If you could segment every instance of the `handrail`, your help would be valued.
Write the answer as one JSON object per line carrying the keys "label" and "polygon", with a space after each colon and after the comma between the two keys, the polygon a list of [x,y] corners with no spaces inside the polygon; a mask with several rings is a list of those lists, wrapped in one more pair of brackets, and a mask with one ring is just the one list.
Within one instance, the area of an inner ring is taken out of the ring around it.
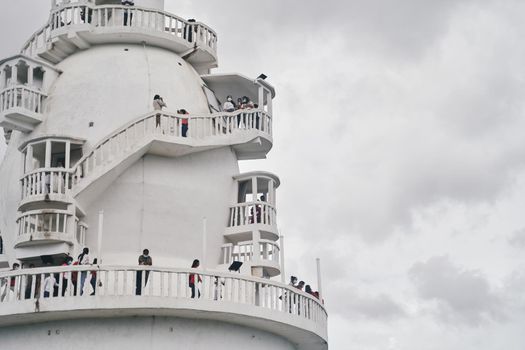
{"label": "handrail", "polygon": [[254,201],[252,202],[238,203],[234,205],[230,206],[230,211],[228,227],[232,227],[243,226],[253,224],[276,225],[276,209],[271,203],[260,201]]}
{"label": "handrail", "polygon": [[[18,235],[20,236],[32,234],[42,234],[46,233],[67,234],[71,235],[74,233],[68,232],[68,222],[74,214],[64,210],[55,210],[52,212],[45,212],[45,210],[40,212],[36,211],[27,212],[19,216],[17,220],[18,228]],[[43,229],[47,226],[47,229]]]}
{"label": "handrail", "polygon": [[[111,5],[103,5],[97,6],[90,3],[70,3],[60,5],[52,10],[48,23],[36,32],[24,45],[21,52],[31,55],[35,54],[35,50],[50,42],[52,32],[59,29],[76,25],[89,25],[95,27],[105,27],[140,28],[149,29],[176,36],[190,44],[202,44],[216,54],[217,48],[217,32],[201,22],[191,22],[180,17],[161,10],[137,6]],[[123,20],[125,15],[130,17],[129,21]],[[42,39],[42,45],[38,42]]]}
{"label": "handrail", "polygon": [[22,199],[29,198],[27,197],[42,195],[61,194],[63,195],[68,193],[71,188],[72,183],[71,179],[72,175],[71,170],[63,168],[40,168],[24,175],[20,180],[22,188]]}
{"label": "handrail", "polygon": [[47,95],[33,88],[23,85],[13,85],[0,91],[0,112],[14,108],[23,108],[31,112],[38,113],[43,113],[43,103]]}
{"label": "handrail", "polygon": [[[272,118],[264,111],[260,109],[246,109],[230,113],[226,112],[216,113],[204,116],[189,116],[167,112],[154,111],[127,123],[100,141],[72,167],[74,185],[78,183],[83,176],[87,176],[95,168],[109,158],[112,158],[137,145],[137,139],[141,140],[148,136],[158,136],[191,139],[200,139],[210,137],[231,135],[240,130],[256,130],[271,136],[272,124]],[[187,134],[184,128],[187,124]]]}
{"label": "handrail", "polygon": [[[183,298],[197,302],[201,300],[218,302],[243,304],[272,310],[308,320],[325,326],[327,317],[326,310],[320,301],[312,295],[278,282],[247,276],[215,271],[203,271],[196,269],[163,268],[154,266],[103,266],[85,265],[17,270],[0,273],[0,286],[12,286],[11,291],[1,298],[0,304],[18,302],[26,300],[39,300],[67,298],[94,297],[101,298],[115,296],[134,296],[138,298],[144,297]],[[57,288],[49,294],[44,293],[46,278],[54,276]],[[194,291],[188,283],[191,274],[199,274]]]}

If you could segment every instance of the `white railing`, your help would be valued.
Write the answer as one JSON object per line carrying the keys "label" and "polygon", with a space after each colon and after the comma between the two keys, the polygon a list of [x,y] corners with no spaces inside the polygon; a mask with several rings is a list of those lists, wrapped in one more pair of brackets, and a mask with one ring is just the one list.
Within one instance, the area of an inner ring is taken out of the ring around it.
{"label": "white railing", "polygon": [[83,3],[71,3],[57,7],[51,14],[49,23],[37,32],[25,45],[22,50],[23,54],[34,55],[51,41],[52,31],[78,25],[90,25],[95,28],[99,27],[108,28],[137,28],[159,33],[168,34],[183,40],[192,45],[196,44],[208,48],[215,56],[217,49],[217,35],[210,27],[198,22],[191,22],[179,17],[160,10],[131,6],[109,5],[99,6]]}
{"label": "white railing", "polygon": [[262,239],[259,242],[259,254],[256,260],[254,257],[257,244],[251,241],[241,242],[235,245],[231,243],[225,244],[222,247],[222,264],[230,264],[235,261],[245,262],[262,261],[271,262],[275,264],[279,264],[280,256],[280,249],[277,243],[278,242]]}
{"label": "white railing", "polygon": [[17,221],[18,227],[18,236],[31,235],[41,235],[49,233],[52,234],[67,234],[68,225],[68,221],[71,220],[72,214],[63,210],[45,210],[41,211],[29,211],[20,216]]}
{"label": "white railing", "polygon": [[27,56],[34,57],[38,55],[39,51],[45,48],[50,43],[51,35],[51,27],[50,23],[49,22],[31,36],[29,40],[25,43],[23,49],[22,47],[21,53]]}
{"label": "white railing", "polygon": [[[268,309],[278,313],[289,314],[298,318],[306,319],[326,327],[327,316],[323,305],[313,296],[283,284],[251,277],[217,272],[203,272],[191,269],[173,269],[149,267],[68,266],[70,267],[60,267],[18,270],[0,273],[0,315],[2,311],[2,304],[22,302],[26,300],[38,300],[41,304],[48,300],[58,300],[68,298],[97,298],[131,296],[138,298],[156,297],[163,298],[172,298],[193,300],[197,310],[200,302],[210,302],[223,303],[226,312],[229,304],[242,304],[258,308]],[[198,273],[202,281],[197,283],[194,290],[189,285],[189,276]],[[47,285],[50,292],[44,293]],[[93,308],[98,308],[94,302]]]}
{"label": "white railing", "polygon": [[22,191],[22,200],[26,199],[30,197],[42,195],[59,194],[63,195],[69,192],[71,188],[71,172],[63,168],[42,168],[27,174],[21,179]]}
{"label": "white railing", "polygon": [[43,103],[46,97],[43,93],[25,86],[12,86],[0,92],[0,113],[13,108],[21,108],[33,113],[37,113],[41,114],[43,111]]}
{"label": "white railing", "polygon": [[[113,133],[95,146],[92,150],[79,160],[73,168],[73,185],[78,184],[82,179],[92,173],[97,169],[130,152],[134,148],[150,137],[158,137],[180,139],[201,139],[213,137],[230,136],[240,131],[255,130],[271,135],[271,118],[266,112],[256,109],[242,110],[231,113],[224,112],[205,116],[191,116],[183,117],[182,115],[163,112],[153,112],[130,123]],[[187,132],[185,133],[185,120],[187,120]]]}
{"label": "white railing", "polygon": [[78,244],[82,247],[85,246],[86,238],[88,227],[88,225],[77,218],[75,218],[76,226],[76,240]]}
{"label": "white railing", "polygon": [[268,203],[258,201],[254,202],[240,203],[234,206],[230,207],[230,211],[228,227],[232,227],[243,226],[253,224],[276,225],[276,211],[274,207]]}

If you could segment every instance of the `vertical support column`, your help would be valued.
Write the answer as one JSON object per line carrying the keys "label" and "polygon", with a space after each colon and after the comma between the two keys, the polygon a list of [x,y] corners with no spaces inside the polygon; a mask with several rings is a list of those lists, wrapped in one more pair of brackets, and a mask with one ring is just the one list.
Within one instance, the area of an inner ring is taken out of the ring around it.
{"label": "vertical support column", "polygon": [[281,278],[281,282],[285,284],[286,282],[285,268],[284,253],[284,236],[282,235],[280,235],[280,245],[279,243],[280,249],[280,268]]}
{"label": "vertical support column", "polygon": [[258,105],[260,109],[264,109],[264,95],[265,90],[263,86],[259,84],[258,93]]}
{"label": "vertical support column", "polygon": [[28,86],[29,88],[33,88],[34,82],[34,70],[32,65],[28,65],[28,70],[27,74],[28,78]]}
{"label": "vertical support column", "polygon": [[24,173],[28,173],[32,171],[33,169],[33,146],[30,144],[29,144],[26,149],[26,161]]}
{"label": "vertical support column", "polygon": [[5,79],[6,81],[6,74],[3,68],[2,70],[1,68],[0,73],[0,90],[2,90],[6,88]]}
{"label": "vertical support column", "polygon": [[71,146],[71,142],[68,140],[67,139],[65,146],[65,162],[64,166],[66,170],[69,170],[70,168],[70,160]]}
{"label": "vertical support column", "polygon": [[271,92],[268,92],[267,105],[267,113],[271,116],[273,116],[273,101],[272,97]]}
{"label": "vertical support column", "polygon": [[207,261],[206,262],[207,248],[207,219],[205,216],[203,219],[203,223],[202,242],[202,253],[201,266],[203,270],[205,270]]}
{"label": "vertical support column", "polygon": [[15,85],[18,84],[18,67],[16,64],[12,66],[11,81],[11,85]]}
{"label": "vertical support column", "polygon": [[260,241],[261,237],[260,232],[259,230],[256,230],[252,231],[253,254],[252,259],[253,263],[258,262],[261,260],[260,245]]}
{"label": "vertical support column", "polygon": [[103,233],[103,226],[104,212],[102,209],[100,212],[99,210],[98,225],[98,230],[97,249],[97,263],[100,265],[102,263],[101,250],[102,241]]}
{"label": "vertical support column", "polygon": [[253,177],[252,178],[252,190],[253,200],[254,202],[257,201],[258,190],[257,183],[257,177],[255,176]]}
{"label": "vertical support column", "polygon": [[319,296],[319,300],[322,301],[323,299],[322,287],[321,274],[321,267],[320,258],[318,258],[316,259],[317,269],[317,280]]}
{"label": "vertical support column", "polygon": [[268,192],[268,196],[267,201],[270,205],[275,206],[274,191],[274,183],[273,179],[270,179],[269,181]]}
{"label": "vertical support column", "polygon": [[52,145],[52,144],[51,140],[46,140],[45,159],[45,168],[50,168],[51,166]]}

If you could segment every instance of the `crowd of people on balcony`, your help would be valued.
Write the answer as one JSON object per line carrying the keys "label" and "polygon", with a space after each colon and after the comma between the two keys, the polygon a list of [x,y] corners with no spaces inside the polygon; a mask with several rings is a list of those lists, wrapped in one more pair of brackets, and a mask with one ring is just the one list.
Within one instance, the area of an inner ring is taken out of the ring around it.
{"label": "crowd of people on balcony", "polygon": [[299,281],[298,283],[298,278],[295,276],[291,276],[290,279],[289,286],[293,287],[299,290],[303,291],[303,287],[304,288],[304,292],[311,295],[316,298],[319,299],[319,292],[317,291],[313,291],[310,285],[305,285],[305,281]]}

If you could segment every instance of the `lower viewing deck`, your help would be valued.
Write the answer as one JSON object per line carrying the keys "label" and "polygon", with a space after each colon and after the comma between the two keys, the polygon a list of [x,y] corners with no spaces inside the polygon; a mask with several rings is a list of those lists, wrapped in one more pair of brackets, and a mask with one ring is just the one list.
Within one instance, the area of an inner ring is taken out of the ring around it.
{"label": "lower viewing deck", "polygon": [[[327,314],[322,304],[313,296],[283,284],[268,280],[221,272],[203,272],[193,269],[172,269],[151,267],[103,266],[68,267],[45,268],[17,270],[0,274],[0,327],[61,320],[142,316],[158,316],[213,320],[251,327],[279,335],[293,343],[301,350],[312,350],[327,349]],[[197,274],[203,279],[193,290],[189,285],[190,274]]]}

